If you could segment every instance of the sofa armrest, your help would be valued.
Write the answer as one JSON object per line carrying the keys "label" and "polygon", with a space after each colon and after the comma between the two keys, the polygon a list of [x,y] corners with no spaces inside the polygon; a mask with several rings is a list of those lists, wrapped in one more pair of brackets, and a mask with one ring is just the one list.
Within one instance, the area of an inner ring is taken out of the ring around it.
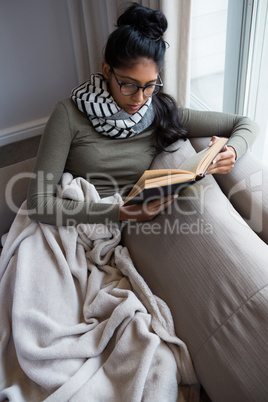
{"label": "sofa armrest", "polygon": [[[215,174],[214,176],[224,194],[227,196],[233,206],[251,228],[253,230],[257,233],[260,238],[268,244],[268,166],[266,165],[250,152],[247,152],[244,156],[237,161],[232,171],[228,175]],[[191,139],[191,143],[197,152],[206,147],[210,139],[210,138]]]}
{"label": "sofa armrest", "polygon": [[30,175],[32,171],[35,160],[35,158],[31,158],[18,163],[7,166],[0,169],[0,186],[1,190],[0,195],[0,239],[9,229],[14,219],[16,214],[20,207],[23,201],[26,199],[27,195],[28,186]]}

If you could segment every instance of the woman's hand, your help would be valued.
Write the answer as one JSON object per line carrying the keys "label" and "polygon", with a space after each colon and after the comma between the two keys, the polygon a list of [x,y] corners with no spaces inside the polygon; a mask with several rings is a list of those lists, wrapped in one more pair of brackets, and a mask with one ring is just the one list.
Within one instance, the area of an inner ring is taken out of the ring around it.
{"label": "woman's hand", "polygon": [[[217,173],[222,174],[226,174],[230,172],[234,166],[236,159],[236,154],[235,150],[231,146],[225,145],[221,151],[216,157],[212,163],[207,171],[207,174],[212,174]],[[210,141],[209,146],[213,145],[217,140],[220,137],[214,136],[213,136]]]}
{"label": "woman's hand", "polygon": [[143,222],[152,220],[156,216],[163,211],[174,202],[174,200],[179,196],[175,195],[172,195],[155,200],[147,203],[141,204],[135,204],[128,206],[120,206],[120,221],[130,221]]}

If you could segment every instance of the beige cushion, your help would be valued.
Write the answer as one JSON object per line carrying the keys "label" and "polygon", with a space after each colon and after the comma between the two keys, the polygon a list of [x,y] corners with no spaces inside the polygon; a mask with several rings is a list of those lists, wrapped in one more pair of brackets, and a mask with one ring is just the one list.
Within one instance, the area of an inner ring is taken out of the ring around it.
{"label": "beige cushion", "polygon": [[[251,229],[234,209],[211,175],[186,190],[170,209],[150,223],[139,224],[129,223],[123,233],[123,242],[128,248],[137,268],[155,294],[167,302],[172,312],[177,333],[187,344],[198,376],[207,393],[213,401],[265,401],[268,394],[268,339],[267,335],[268,317],[267,301],[268,265],[268,247]],[[162,155],[155,159],[152,168],[165,167],[176,167],[186,155],[195,152],[188,141],[183,143],[180,149],[167,157]]]}

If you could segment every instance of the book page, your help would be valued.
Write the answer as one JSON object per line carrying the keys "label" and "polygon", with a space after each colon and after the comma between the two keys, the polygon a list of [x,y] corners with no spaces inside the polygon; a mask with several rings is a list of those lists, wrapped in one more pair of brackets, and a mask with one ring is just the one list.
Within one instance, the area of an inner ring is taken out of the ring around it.
{"label": "book page", "polygon": [[178,174],[182,173],[183,174],[188,173],[192,173],[181,169],[157,169],[155,170],[146,170],[140,178],[136,184],[142,183],[146,180],[151,180],[159,178],[165,176],[169,176],[174,174]]}
{"label": "book page", "polygon": [[182,169],[194,172],[196,175],[200,175],[203,176],[206,172],[209,166],[217,155],[227,142],[229,138],[220,138],[210,147],[208,147],[187,159],[178,167]]}
{"label": "book page", "polygon": [[145,185],[145,183],[152,182],[154,187],[155,187],[162,185],[158,183],[160,179],[165,177],[168,178],[173,176],[174,175],[183,174],[184,176],[188,175],[192,176],[192,172],[188,172],[183,170],[177,169],[158,169],[156,170],[146,170],[137,182],[130,192],[127,197],[127,199],[131,198],[135,196],[144,189]]}
{"label": "book page", "polygon": [[181,171],[184,173],[170,175],[161,177],[161,178],[147,180],[146,179],[144,188],[149,188],[165,186],[177,183],[180,183],[193,180],[195,179],[195,174],[191,172],[187,173],[188,172]]}

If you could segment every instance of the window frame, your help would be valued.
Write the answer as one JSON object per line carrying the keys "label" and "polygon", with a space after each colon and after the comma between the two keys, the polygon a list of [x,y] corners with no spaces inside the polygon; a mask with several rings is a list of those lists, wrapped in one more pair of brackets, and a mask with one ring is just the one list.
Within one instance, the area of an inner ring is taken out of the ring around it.
{"label": "window frame", "polygon": [[244,114],[256,121],[259,125],[260,129],[260,134],[256,142],[252,145],[252,150],[254,154],[266,163],[268,163],[268,126],[267,113],[264,112],[263,105],[267,104],[268,76],[267,78],[268,55],[268,4],[267,0],[258,0],[254,9],[254,14],[252,26],[251,44],[250,48],[251,62],[248,71],[247,90],[245,95]]}

